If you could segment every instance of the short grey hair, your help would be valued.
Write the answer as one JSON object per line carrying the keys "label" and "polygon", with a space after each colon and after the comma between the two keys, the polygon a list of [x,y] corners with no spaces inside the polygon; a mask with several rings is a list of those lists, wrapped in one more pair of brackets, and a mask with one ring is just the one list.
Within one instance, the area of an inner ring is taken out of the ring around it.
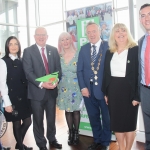
{"label": "short grey hair", "polygon": [[35,35],[38,29],[44,29],[46,32],[47,35],[47,31],[46,28],[42,26],[38,26],[35,30]]}
{"label": "short grey hair", "polygon": [[89,21],[86,26],[86,33],[87,31],[87,27],[94,24],[95,25],[97,26],[99,31],[101,30],[100,25],[97,24],[97,23],[90,21]]}

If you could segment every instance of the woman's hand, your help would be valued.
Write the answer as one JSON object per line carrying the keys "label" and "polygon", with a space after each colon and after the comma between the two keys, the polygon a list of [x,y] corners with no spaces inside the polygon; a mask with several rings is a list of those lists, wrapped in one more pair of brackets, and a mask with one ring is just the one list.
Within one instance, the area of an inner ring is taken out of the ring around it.
{"label": "woman's hand", "polygon": [[108,97],[106,96],[104,96],[105,101],[108,106]]}
{"label": "woman's hand", "polygon": [[139,104],[139,102],[135,100],[132,101],[133,106],[135,106]]}
{"label": "woman's hand", "polygon": [[12,113],[13,109],[12,106],[7,106],[6,108],[5,106],[5,111],[9,113]]}

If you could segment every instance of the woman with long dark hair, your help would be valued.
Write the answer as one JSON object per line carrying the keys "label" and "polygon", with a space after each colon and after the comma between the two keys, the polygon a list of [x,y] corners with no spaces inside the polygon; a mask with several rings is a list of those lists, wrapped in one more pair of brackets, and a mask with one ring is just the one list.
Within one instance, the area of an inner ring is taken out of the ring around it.
{"label": "woman with long dark hair", "polygon": [[23,143],[24,138],[26,133],[28,129],[31,124],[31,112],[29,100],[27,98],[27,81],[23,70],[22,63],[20,59],[21,51],[21,46],[19,41],[15,36],[11,36],[6,40],[5,47],[5,55],[0,62],[1,67],[2,71],[0,77],[0,86],[1,86],[3,90],[1,92],[4,102],[4,108],[5,106],[4,114],[8,122],[12,122],[13,126],[13,132],[17,143],[16,144],[15,149],[22,150],[31,150],[32,148],[25,146]]}

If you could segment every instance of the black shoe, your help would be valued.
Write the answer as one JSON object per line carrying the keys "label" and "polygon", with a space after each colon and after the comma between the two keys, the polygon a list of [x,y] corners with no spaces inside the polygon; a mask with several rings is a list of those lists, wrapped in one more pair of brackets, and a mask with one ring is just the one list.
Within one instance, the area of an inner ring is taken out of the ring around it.
{"label": "black shoe", "polygon": [[23,144],[24,148],[24,150],[33,150],[33,148],[31,147],[27,147],[27,146]]}
{"label": "black shoe", "polygon": [[73,133],[74,135],[73,129],[69,129],[68,144],[68,145],[72,145],[73,143]]}
{"label": "black shoe", "polygon": [[59,144],[57,140],[55,140],[51,142],[50,141],[50,145],[55,148],[62,149],[62,144]]}
{"label": "black shoe", "polygon": [[40,150],[48,150],[47,147],[41,147]]}
{"label": "black shoe", "polygon": [[2,150],[10,150],[12,148],[9,147],[5,148],[7,147],[2,147]]}
{"label": "black shoe", "polygon": [[108,150],[109,149],[108,146],[103,146],[102,144],[101,150]]}
{"label": "black shoe", "polygon": [[[23,146],[24,150],[33,150],[33,148],[31,147],[27,147],[27,146],[23,144]],[[19,149],[19,147],[16,143],[15,149]]]}
{"label": "black shoe", "polygon": [[97,149],[102,147],[103,146],[99,143],[95,143],[95,141],[93,144],[89,146],[87,150],[97,150]]}
{"label": "black shoe", "polygon": [[79,131],[78,130],[74,130],[73,143],[73,145],[78,145],[79,141]]}

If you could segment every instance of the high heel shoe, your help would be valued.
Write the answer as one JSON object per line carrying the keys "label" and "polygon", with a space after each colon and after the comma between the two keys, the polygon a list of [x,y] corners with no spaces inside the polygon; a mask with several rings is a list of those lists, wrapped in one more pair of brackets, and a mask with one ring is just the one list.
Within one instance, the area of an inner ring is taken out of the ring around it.
{"label": "high heel shoe", "polygon": [[74,130],[73,143],[73,145],[77,145],[79,142],[79,131],[78,130]]}
{"label": "high heel shoe", "polygon": [[73,129],[69,129],[68,144],[68,145],[72,145],[73,143],[73,136],[74,132],[73,134]]}

